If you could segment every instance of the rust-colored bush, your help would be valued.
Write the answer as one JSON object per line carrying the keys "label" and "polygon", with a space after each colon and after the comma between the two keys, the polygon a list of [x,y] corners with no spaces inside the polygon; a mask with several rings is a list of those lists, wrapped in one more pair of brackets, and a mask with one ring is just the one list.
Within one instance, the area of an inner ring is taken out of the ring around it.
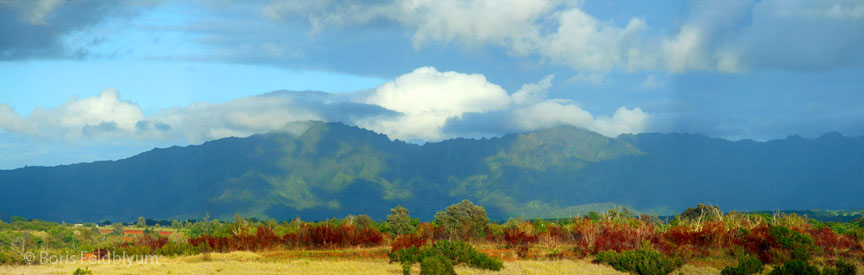
{"label": "rust-colored bush", "polygon": [[392,242],[391,247],[391,253],[402,249],[406,249],[411,247],[415,247],[420,248],[427,244],[427,240],[418,235],[412,234],[404,234],[396,237],[396,239]]}
{"label": "rust-colored bush", "polygon": [[351,240],[351,244],[355,246],[362,246],[369,247],[376,246],[380,245],[384,243],[384,234],[376,229],[372,228],[364,228],[357,233]]}
{"label": "rust-colored bush", "polygon": [[824,255],[829,256],[842,255],[856,249],[858,245],[850,236],[837,234],[830,228],[824,227],[819,229],[811,229],[808,231],[809,235],[814,239],[814,244],[822,249]]}
{"label": "rust-colored bush", "polygon": [[617,252],[625,250],[633,250],[638,249],[641,241],[635,230],[628,225],[624,224],[604,222],[601,226],[601,232],[594,243],[591,253],[596,253],[600,251],[613,250]]}
{"label": "rust-colored bush", "polygon": [[530,245],[537,242],[538,238],[534,235],[524,231],[518,227],[512,227],[504,229],[504,238],[506,243],[508,247],[513,248],[521,247]]}

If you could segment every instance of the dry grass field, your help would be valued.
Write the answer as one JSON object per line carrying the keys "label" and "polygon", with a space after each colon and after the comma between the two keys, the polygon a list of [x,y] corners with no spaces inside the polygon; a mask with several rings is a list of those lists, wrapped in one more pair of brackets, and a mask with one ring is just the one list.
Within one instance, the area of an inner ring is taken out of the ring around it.
{"label": "dry grass field", "polygon": [[[388,264],[386,259],[374,258],[365,259],[329,258],[284,257],[276,258],[273,253],[233,252],[169,258],[160,258],[158,262],[150,264],[96,263],[53,264],[28,266],[0,266],[0,274],[71,274],[78,268],[87,268],[97,275],[102,274],[302,274],[306,275],[319,274],[401,274],[401,267],[397,264]],[[505,268],[500,272],[492,272],[457,266],[456,270],[457,274],[624,274],[606,266],[591,263],[587,260],[574,260],[536,261],[505,261]],[[415,265],[412,274],[419,274],[419,265]]]}
{"label": "dry grass field", "polygon": [[[386,256],[387,248],[369,248],[365,249],[284,251],[213,253],[190,256],[166,257],[159,257],[157,263],[131,264],[126,263],[84,262],[35,265],[0,265],[0,275],[37,274],[46,274],[69,275],[79,268],[86,268],[96,275],[107,274],[255,274],[301,274],[305,275],[326,274],[402,274],[401,266],[397,263],[389,264]],[[505,256],[504,269],[498,272],[468,268],[464,266],[456,266],[455,271],[459,274],[625,274],[605,265],[595,264],[589,259],[535,260],[520,260]],[[687,264],[671,274],[693,274],[697,275],[720,274],[720,269],[713,267],[711,263],[700,262],[693,264]],[[420,274],[419,265],[413,265],[412,274]],[[864,268],[858,264],[858,274],[864,274]],[[764,275],[772,269],[767,265]]]}

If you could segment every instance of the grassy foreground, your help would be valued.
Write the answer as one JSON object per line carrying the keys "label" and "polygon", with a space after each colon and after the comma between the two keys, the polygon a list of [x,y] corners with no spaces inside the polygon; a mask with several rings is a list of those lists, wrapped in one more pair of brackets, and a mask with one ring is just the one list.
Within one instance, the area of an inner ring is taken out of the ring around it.
{"label": "grassy foreground", "polygon": [[[94,274],[305,274],[401,274],[401,266],[397,263],[389,264],[383,259],[341,259],[335,258],[325,259],[291,258],[275,259],[263,253],[247,252],[233,252],[231,253],[214,253],[203,255],[171,257],[160,258],[158,264],[101,264],[89,263],[57,264],[26,266],[0,266],[0,274],[71,274],[78,268],[88,267]],[[593,264],[588,260],[567,260],[545,261],[521,260],[505,262],[505,268],[500,272],[493,272],[457,266],[455,271],[459,274],[624,274],[606,265]],[[419,264],[412,269],[412,274],[419,274]],[[712,274],[711,269],[705,274]],[[698,269],[688,267],[693,271]]]}

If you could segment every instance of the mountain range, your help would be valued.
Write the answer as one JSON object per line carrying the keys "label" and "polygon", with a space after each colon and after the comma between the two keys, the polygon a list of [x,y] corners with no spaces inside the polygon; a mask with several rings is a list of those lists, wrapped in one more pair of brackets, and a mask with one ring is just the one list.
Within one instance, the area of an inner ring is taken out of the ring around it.
{"label": "mountain range", "polygon": [[363,213],[381,220],[396,204],[409,208],[412,216],[427,219],[448,205],[466,198],[485,207],[491,218],[500,220],[516,216],[550,218],[567,216],[624,205],[643,212],[667,215],[701,203],[717,205],[726,210],[807,209],[848,209],[864,207],[864,137],[846,137],[833,132],[811,140],[795,136],[763,142],[748,140],[733,141],[692,134],[625,134],[613,139],[578,127],[564,126],[485,139],[454,139],[420,145],[390,139],[385,135],[343,124],[310,121],[293,123],[283,131],[238,138],[225,138],[190,146],[154,149],[125,159],[48,167],[27,167],[0,172],[0,219],[16,216],[70,222],[133,219],[140,216],[158,219],[214,217],[229,217],[235,213],[265,218],[314,220]]}

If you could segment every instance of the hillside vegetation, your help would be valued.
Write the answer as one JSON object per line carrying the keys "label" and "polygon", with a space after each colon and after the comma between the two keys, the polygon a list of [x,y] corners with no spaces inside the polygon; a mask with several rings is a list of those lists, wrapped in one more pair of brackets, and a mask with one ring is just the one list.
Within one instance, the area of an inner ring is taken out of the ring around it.
{"label": "hillside vegetation", "polygon": [[215,140],[201,145],[155,149],[126,159],[50,167],[28,167],[0,172],[0,218],[19,216],[58,221],[130,220],[142,216],[164,219],[201,217],[208,213],[215,218],[230,218],[235,213],[263,218],[289,219],[300,216],[315,220],[368,212],[376,219],[398,204],[406,206],[422,219],[430,219],[435,210],[467,198],[484,205],[493,221],[515,216],[561,218],[625,205],[649,213],[668,215],[701,201],[739,210],[790,209],[859,209],[864,191],[864,139],[830,134],[810,140],[795,136],[767,142],[733,141],[686,134],[638,134],[609,138],[587,130],[566,126],[490,139],[456,139],[420,145],[391,140],[381,134],[337,123],[305,122],[292,125],[290,131]]}

